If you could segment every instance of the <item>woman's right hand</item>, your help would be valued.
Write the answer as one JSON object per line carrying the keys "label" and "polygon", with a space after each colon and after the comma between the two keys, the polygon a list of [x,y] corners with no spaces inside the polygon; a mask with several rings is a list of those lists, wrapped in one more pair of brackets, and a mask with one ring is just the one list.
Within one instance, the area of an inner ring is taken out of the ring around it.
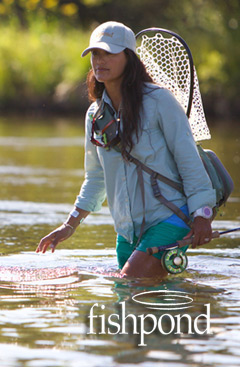
{"label": "woman's right hand", "polygon": [[45,253],[48,247],[50,246],[52,253],[54,252],[57,245],[68,238],[74,233],[75,229],[72,227],[66,224],[62,224],[62,225],[50,233],[46,236],[42,238],[36,250],[37,254],[38,253],[40,252]]}

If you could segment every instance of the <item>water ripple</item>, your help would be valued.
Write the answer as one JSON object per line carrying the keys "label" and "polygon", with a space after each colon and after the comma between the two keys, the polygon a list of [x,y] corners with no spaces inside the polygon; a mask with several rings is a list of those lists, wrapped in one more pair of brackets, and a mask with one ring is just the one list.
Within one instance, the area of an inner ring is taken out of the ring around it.
{"label": "water ripple", "polygon": [[43,147],[47,147],[76,146],[83,146],[84,144],[84,137],[79,136],[75,137],[46,137],[40,138],[30,137],[32,138],[24,137],[7,136],[3,137],[0,137],[0,146],[10,146],[14,148],[18,148],[20,147],[24,148],[29,147],[37,147],[35,146]]}
{"label": "water ripple", "polygon": [[[72,209],[73,205],[66,204],[62,203],[59,204],[55,203],[43,203],[33,202],[4,200],[0,200],[0,227],[12,225],[30,225],[44,224],[57,225],[65,221],[68,214]],[[103,207],[98,213],[90,214],[83,223],[91,226],[92,224],[99,225],[105,224],[109,225],[113,225],[113,221],[109,211],[108,207]]]}
{"label": "water ripple", "polygon": [[7,166],[2,165],[1,167],[0,165],[0,174],[3,175],[12,175],[17,176],[15,175],[24,176],[32,176],[30,175],[39,176],[51,176],[55,177],[60,175],[83,176],[84,174],[84,170],[82,169],[69,170],[63,169],[65,170],[53,168],[50,169],[42,167],[24,166],[15,166],[5,165]]}

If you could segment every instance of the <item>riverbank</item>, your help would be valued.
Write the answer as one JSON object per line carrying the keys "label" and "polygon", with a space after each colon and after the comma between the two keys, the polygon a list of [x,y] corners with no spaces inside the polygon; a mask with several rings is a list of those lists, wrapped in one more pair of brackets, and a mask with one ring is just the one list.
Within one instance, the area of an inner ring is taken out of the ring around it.
{"label": "riverbank", "polygon": [[[30,99],[20,99],[0,104],[0,115],[13,118],[17,116],[34,118],[49,117],[60,117],[62,116],[72,118],[81,116],[82,118],[84,116],[90,104],[87,95],[87,90],[85,82],[80,82],[74,86],[61,84],[53,96]],[[240,105],[235,101],[223,99],[222,97],[207,97],[203,96],[203,104],[206,118],[208,122],[209,126],[216,126],[215,120],[218,124],[223,125],[227,122],[231,121],[231,126],[239,125]]]}

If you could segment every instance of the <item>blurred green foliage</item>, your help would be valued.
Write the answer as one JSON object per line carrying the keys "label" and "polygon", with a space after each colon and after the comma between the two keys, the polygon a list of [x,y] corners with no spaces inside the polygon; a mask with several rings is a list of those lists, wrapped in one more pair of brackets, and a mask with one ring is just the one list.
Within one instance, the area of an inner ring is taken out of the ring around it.
{"label": "blurred green foliage", "polygon": [[29,25],[28,29],[19,29],[13,24],[6,26],[0,26],[0,106],[7,108],[12,105],[17,108],[25,109],[27,106],[34,107],[61,102],[61,98],[75,88],[80,81],[84,79],[89,68],[89,59],[81,59],[81,49],[87,46],[89,35],[79,29],[69,28],[65,31],[56,25],[48,24],[43,20],[37,20]]}
{"label": "blurred green foliage", "polygon": [[[81,58],[80,53],[88,43],[90,32],[99,23],[110,20],[120,21],[130,26],[136,33],[144,28],[155,26],[170,29],[181,35],[189,45],[193,55],[200,82],[200,86],[207,109],[214,114],[225,116],[237,114],[240,110],[238,99],[240,82],[240,49],[239,45],[240,33],[239,19],[240,9],[240,0],[124,0],[118,1],[108,0],[3,0],[0,3],[0,108],[12,106],[34,106],[66,102],[66,96],[73,96],[85,79],[89,64],[89,58]],[[76,94],[74,101],[78,104]]]}

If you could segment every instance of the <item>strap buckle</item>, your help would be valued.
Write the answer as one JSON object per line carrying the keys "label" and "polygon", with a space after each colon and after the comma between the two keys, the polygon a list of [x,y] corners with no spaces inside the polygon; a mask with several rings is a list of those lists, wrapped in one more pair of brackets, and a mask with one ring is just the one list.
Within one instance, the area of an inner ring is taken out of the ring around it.
{"label": "strap buckle", "polygon": [[154,197],[158,197],[162,195],[158,184],[157,181],[157,173],[155,172],[153,172],[150,177],[151,181],[151,186],[153,191]]}

